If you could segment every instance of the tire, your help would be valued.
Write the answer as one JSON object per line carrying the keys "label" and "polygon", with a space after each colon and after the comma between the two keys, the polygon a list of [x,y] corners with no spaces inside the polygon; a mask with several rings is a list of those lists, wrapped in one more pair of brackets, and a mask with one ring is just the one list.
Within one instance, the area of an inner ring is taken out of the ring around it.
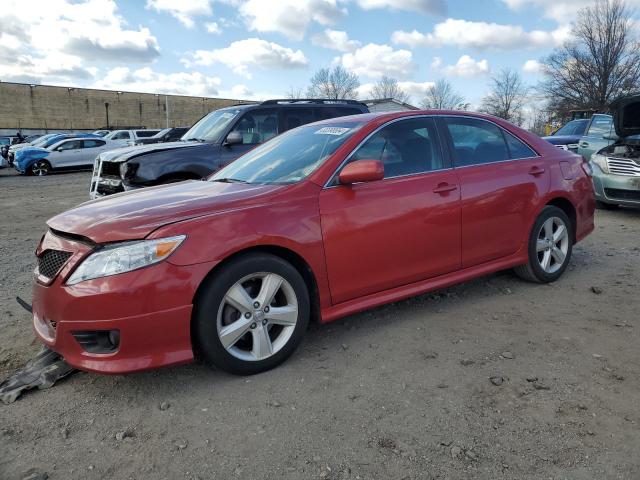
{"label": "tire", "polygon": [[51,166],[49,162],[45,160],[39,160],[30,166],[27,171],[28,171],[30,175],[40,176],[44,176],[48,175],[51,170]]}
{"label": "tire", "polygon": [[[250,253],[231,261],[203,284],[196,299],[192,326],[193,339],[197,354],[209,365],[237,375],[251,375],[274,368],[288,358],[298,346],[308,327],[310,312],[309,292],[301,275],[292,265],[279,257],[261,253]],[[275,292],[267,306],[259,304],[268,301],[271,291]]]}
{"label": "tire", "polygon": [[610,210],[618,209],[619,205],[617,204],[607,203],[600,201],[596,200],[596,207],[597,209]]}
{"label": "tire", "polygon": [[[525,280],[538,283],[549,283],[557,280],[564,272],[570,260],[572,249],[572,243],[574,227],[566,214],[560,208],[553,206],[546,206],[536,220],[531,231],[528,243],[528,254],[529,260],[526,264],[514,268],[515,273]],[[549,225],[553,234],[550,239],[549,235]],[[562,225],[565,231],[559,230]]]}

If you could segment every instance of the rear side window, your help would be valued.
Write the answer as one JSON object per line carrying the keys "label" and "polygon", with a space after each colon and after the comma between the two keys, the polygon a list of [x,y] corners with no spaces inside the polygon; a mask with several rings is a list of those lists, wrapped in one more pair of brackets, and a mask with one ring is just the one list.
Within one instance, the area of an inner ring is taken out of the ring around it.
{"label": "rear side window", "polygon": [[160,130],[137,130],[136,133],[137,137],[142,138],[146,138],[151,137],[160,132],[158,131]]}
{"label": "rear side window", "polygon": [[82,148],[81,145],[81,141],[79,140],[75,140],[71,141],[68,141],[63,143],[58,147],[57,148],[62,151],[67,150],[79,149]]}
{"label": "rear side window", "polygon": [[506,140],[510,156],[509,155],[510,159],[520,159],[536,157],[537,155],[533,150],[517,138],[511,134],[507,132],[503,132],[504,136]]}
{"label": "rear side window", "polygon": [[453,144],[456,167],[469,166],[495,162],[509,159],[509,152],[501,130],[498,126],[487,121],[463,117],[446,117],[445,122]]}
{"label": "rear side window", "polygon": [[305,124],[307,124],[315,121],[313,110],[310,108],[284,108],[281,112],[283,123],[283,131],[289,130]]}
{"label": "rear side window", "polygon": [[609,134],[612,130],[612,119],[610,116],[598,115],[594,115],[587,134],[589,136],[601,136],[605,134]]}
{"label": "rear side window", "polygon": [[260,144],[276,136],[279,132],[277,111],[274,109],[259,109],[244,113],[233,129],[242,135],[243,141],[242,143],[246,145]]}
{"label": "rear side window", "polygon": [[442,169],[444,165],[439,145],[435,124],[432,118],[416,118],[394,122],[384,127],[373,135],[355,151],[349,161],[364,160],[379,160],[384,164],[385,178],[389,178],[432,171]]}
{"label": "rear side window", "polygon": [[351,107],[331,106],[325,107],[316,107],[316,120],[321,120],[339,117],[342,116],[354,115],[364,113],[356,108]]}
{"label": "rear side window", "polygon": [[101,140],[83,140],[84,148],[94,148],[99,147],[105,145],[106,142]]}

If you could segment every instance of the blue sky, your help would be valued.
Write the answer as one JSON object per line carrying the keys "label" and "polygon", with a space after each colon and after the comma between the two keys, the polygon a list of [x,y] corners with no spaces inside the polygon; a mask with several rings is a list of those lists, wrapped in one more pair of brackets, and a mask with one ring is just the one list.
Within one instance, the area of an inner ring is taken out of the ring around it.
{"label": "blue sky", "polygon": [[291,88],[306,88],[309,78],[319,68],[340,64],[357,73],[361,80],[360,97],[369,98],[369,87],[384,74],[396,78],[417,104],[427,87],[438,78],[445,78],[474,105],[486,92],[491,75],[503,68],[517,69],[529,84],[539,81],[539,59],[569,37],[570,23],[577,10],[592,0],[238,0],[86,0],[6,0],[0,18],[0,80],[152,92],[259,99],[283,95]]}

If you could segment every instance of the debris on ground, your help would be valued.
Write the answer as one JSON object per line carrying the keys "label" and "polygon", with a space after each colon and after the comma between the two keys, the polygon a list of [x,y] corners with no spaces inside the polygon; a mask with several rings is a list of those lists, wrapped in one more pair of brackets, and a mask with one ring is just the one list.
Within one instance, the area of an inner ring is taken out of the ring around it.
{"label": "debris on ground", "polygon": [[12,403],[25,391],[35,388],[42,389],[46,389],[52,386],[58,381],[77,371],[76,369],[67,364],[59,354],[43,346],[43,348],[36,357],[29,361],[24,368],[20,370],[4,381],[0,385],[0,400],[6,404]]}

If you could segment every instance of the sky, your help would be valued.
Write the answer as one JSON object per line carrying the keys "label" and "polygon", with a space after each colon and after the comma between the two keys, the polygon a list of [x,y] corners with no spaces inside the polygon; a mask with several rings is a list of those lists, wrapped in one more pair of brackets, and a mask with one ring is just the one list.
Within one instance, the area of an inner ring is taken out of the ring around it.
{"label": "sky", "polygon": [[[590,0],[176,0],[3,0],[0,12],[0,81],[111,89],[129,91],[243,99],[283,98],[290,89],[305,89],[315,70],[340,64],[360,76],[359,98],[370,98],[370,88],[383,74],[397,79],[416,105],[436,79],[445,78],[474,106],[487,92],[491,76],[506,68],[517,70],[529,85],[540,81],[540,59],[570,37],[570,23],[580,7],[590,4]],[[630,0],[631,7],[640,6],[640,0]]]}

